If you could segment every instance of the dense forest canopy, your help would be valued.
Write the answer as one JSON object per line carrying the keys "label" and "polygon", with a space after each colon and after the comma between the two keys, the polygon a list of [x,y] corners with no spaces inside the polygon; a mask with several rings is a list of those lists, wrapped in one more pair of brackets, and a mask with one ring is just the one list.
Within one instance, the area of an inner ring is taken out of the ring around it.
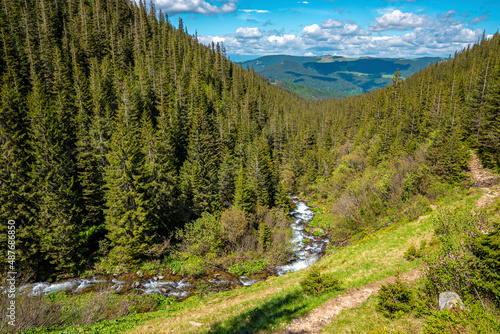
{"label": "dense forest canopy", "polygon": [[[265,252],[271,244],[285,245],[283,212],[278,209],[288,207],[287,193],[313,192],[331,201],[338,221],[338,239],[367,228],[391,205],[431,195],[433,181],[456,182],[463,179],[470,149],[476,149],[485,167],[500,169],[500,38],[498,34],[421,71],[403,81],[396,74],[390,87],[343,100],[309,101],[273,85],[264,78],[227,60],[222,45],[203,46],[185,30],[181,20],[176,29],[154,5],[126,0],[4,0],[0,9],[0,146],[0,216],[4,222],[13,218],[18,226],[17,241],[22,268],[30,268],[41,278],[57,274],[75,274],[106,258],[112,263],[130,263],[163,257],[171,251],[170,237],[182,242],[183,251],[201,256],[237,251],[245,245]],[[202,237],[211,242],[211,249],[201,249],[194,239]],[[1,224],[0,243],[4,244],[7,224]]]}

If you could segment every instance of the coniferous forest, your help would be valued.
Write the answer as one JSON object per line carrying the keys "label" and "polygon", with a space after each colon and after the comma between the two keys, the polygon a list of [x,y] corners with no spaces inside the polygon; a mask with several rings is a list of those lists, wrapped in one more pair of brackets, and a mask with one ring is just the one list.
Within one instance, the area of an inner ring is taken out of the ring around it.
{"label": "coniferous forest", "polygon": [[[396,72],[391,86],[358,96],[328,101],[308,101],[270,83],[267,79],[226,59],[223,45],[204,46],[179,22],[175,28],[166,15],[150,4],[125,0],[3,0],[0,10],[0,216],[3,221],[16,220],[19,267],[32,270],[38,279],[76,275],[97,265],[126,266],[146,261],[179,260],[205,265],[227,267],[227,261],[263,261],[270,265],[287,260],[289,194],[302,194],[325,201],[335,222],[328,227],[334,241],[340,242],[360,232],[379,228],[385,214],[397,212],[396,217],[418,216],[446,184],[464,182],[471,149],[477,153],[485,167],[500,171],[500,35],[481,39],[477,44],[425,69],[403,81]],[[0,243],[5,245],[7,224],[0,225]]]}

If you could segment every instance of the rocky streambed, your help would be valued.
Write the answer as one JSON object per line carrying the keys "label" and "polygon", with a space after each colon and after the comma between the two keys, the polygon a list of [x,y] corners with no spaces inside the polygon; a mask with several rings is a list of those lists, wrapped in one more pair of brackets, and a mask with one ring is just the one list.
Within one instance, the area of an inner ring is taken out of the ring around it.
{"label": "rocky streambed", "polygon": [[292,233],[291,240],[294,256],[287,264],[275,268],[270,272],[266,272],[250,276],[238,276],[222,270],[212,270],[205,275],[187,277],[170,273],[152,276],[144,276],[141,272],[118,275],[108,275],[89,278],[77,278],[55,283],[39,282],[22,286],[19,291],[26,291],[34,295],[45,294],[63,291],[73,294],[79,294],[98,291],[115,291],[119,293],[140,293],[151,294],[155,293],[180,299],[184,299],[195,294],[200,288],[214,293],[230,290],[240,286],[250,286],[257,282],[265,279],[271,275],[282,275],[288,272],[293,272],[307,267],[319,260],[324,253],[329,240],[326,236],[314,236],[305,231],[306,224],[313,219],[313,210],[296,196],[291,198],[296,208],[289,213],[295,218],[291,226]]}

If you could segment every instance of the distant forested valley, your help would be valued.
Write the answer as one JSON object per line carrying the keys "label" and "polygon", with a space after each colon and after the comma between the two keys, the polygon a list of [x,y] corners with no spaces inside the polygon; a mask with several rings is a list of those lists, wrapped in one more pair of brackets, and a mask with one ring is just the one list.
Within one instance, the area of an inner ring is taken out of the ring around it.
{"label": "distant forested valley", "polygon": [[280,55],[270,55],[243,62],[243,66],[253,68],[256,72],[269,78],[278,85],[293,91],[304,98],[317,99],[340,98],[363,93],[385,87],[391,83],[392,76],[396,71],[400,71],[402,79],[408,77],[433,63],[445,60],[440,57],[423,57],[414,59],[365,57],[357,58],[349,58],[328,55],[304,57]]}
{"label": "distant forested valley", "polygon": [[[289,257],[289,193],[327,202],[331,222],[326,227],[334,243],[380,227],[389,214],[395,220],[418,216],[448,185],[464,182],[471,149],[476,151],[484,166],[500,171],[500,37],[498,33],[403,80],[397,71],[389,86],[358,96],[326,101],[310,101],[274,85],[265,78],[226,59],[224,45],[201,45],[180,21],[174,27],[165,14],[140,0],[4,0],[0,9],[0,216],[3,222],[16,220],[19,269],[31,270],[36,280],[76,275],[93,268],[129,268],[146,261],[165,261],[193,272],[208,267],[242,267],[260,269],[283,262]],[[7,244],[6,223],[0,224],[0,244]]]}

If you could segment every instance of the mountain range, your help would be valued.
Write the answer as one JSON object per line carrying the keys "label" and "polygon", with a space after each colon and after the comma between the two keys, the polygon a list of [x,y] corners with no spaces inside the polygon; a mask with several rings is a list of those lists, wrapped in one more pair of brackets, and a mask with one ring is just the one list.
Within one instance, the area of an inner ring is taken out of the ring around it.
{"label": "mountain range", "polygon": [[255,72],[270,78],[273,83],[293,91],[303,97],[316,99],[337,98],[360,94],[387,86],[392,82],[392,77],[398,69],[401,73],[402,78],[408,77],[431,64],[444,60],[444,58],[436,57],[423,57],[414,59],[396,58],[376,58],[372,57],[352,58],[331,55],[308,57],[281,55],[271,55],[243,62],[243,67],[254,68]]}

